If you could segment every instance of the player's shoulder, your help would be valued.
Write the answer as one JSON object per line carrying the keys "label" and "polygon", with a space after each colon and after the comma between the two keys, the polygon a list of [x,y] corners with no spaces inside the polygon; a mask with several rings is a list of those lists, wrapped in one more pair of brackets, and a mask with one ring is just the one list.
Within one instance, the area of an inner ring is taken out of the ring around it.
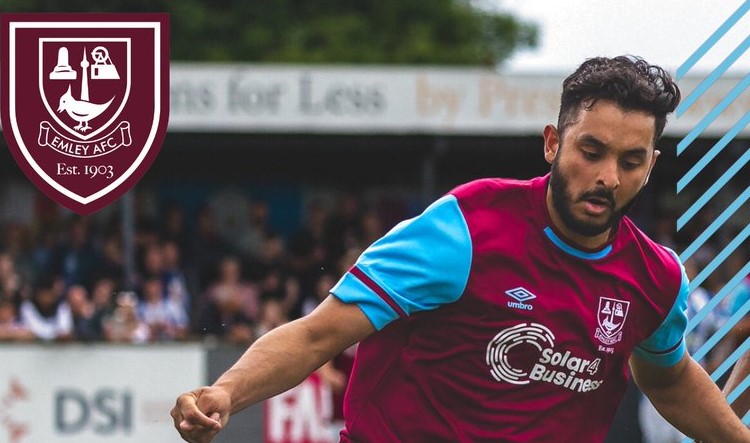
{"label": "player's shoulder", "polygon": [[672,249],[657,242],[651,238],[639,228],[628,217],[624,217],[620,227],[620,233],[626,235],[625,243],[637,248],[649,268],[655,270],[660,269],[670,274],[674,275],[681,276],[682,272],[682,264],[677,254]]}
{"label": "player's shoulder", "polygon": [[471,181],[458,186],[450,191],[449,194],[454,196],[460,203],[469,205],[473,204],[487,205],[492,203],[507,202],[514,200],[520,200],[527,199],[535,187],[542,185],[543,177],[526,180],[522,180],[506,178],[484,178]]}

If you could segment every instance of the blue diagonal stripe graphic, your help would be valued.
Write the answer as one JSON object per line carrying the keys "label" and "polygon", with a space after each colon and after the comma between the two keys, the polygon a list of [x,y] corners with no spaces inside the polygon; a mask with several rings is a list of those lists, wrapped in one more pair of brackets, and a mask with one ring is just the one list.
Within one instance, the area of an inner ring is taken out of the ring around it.
{"label": "blue diagonal stripe graphic", "polygon": [[[709,351],[740,321],[750,310],[750,300],[749,300],[723,324],[720,329],[714,334],[693,354],[693,357],[697,362],[704,358]],[[725,365],[730,366],[735,362],[729,362],[728,358],[719,367],[715,372],[723,374],[726,370]]]}
{"label": "blue diagonal stripe graphic", "polygon": [[750,47],[750,35],[749,35],[716,68],[680,103],[676,109],[677,117],[682,116],[684,112],[698,100],[728,69]]}
{"label": "blue diagonal stripe graphic", "polygon": [[750,0],[748,0],[741,5],[691,56],[676,70],[676,76],[678,80],[682,78],[708,50],[710,50],[719,39],[724,36],[729,29],[750,9]]}
{"label": "blue diagonal stripe graphic", "polygon": [[689,333],[712,312],[716,309],[721,302],[735,289],[750,272],[750,261],[735,275],[722,288],[693,318],[689,319],[688,324],[686,329],[686,333]]}
{"label": "blue diagonal stripe graphic", "polygon": [[[676,183],[676,193],[684,191],[688,185],[699,179],[710,163],[716,159],[750,122],[750,111],[747,111]],[[750,272],[749,260],[706,304],[688,323],[686,333],[696,333],[696,327],[714,312],[722,318],[724,309],[721,304],[735,304],[733,294]],[[712,109],[700,118],[699,123],[677,144],[676,155],[681,155],[750,85],[750,74],[744,76]],[[707,205],[750,160],[750,150],[747,150],[703,192],[677,220],[676,227],[679,231],[703,208]],[[677,118],[683,116],[706,92],[750,47],[750,34],[680,103],[676,110]],[[683,250],[679,257],[683,262],[692,257],[699,249],[727,223],[750,198],[750,188],[747,188]],[[681,79],[750,9],[750,0],[745,0],[734,12],[677,70],[677,79]],[[750,224],[745,224],[744,228],[699,271],[689,284],[689,291],[693,293],[732,254],[750,237]],[[700,362],[750,311],[750,300],[746,300],[736,312],[733,305],[729,310],[732,315],[719,328],[692,356]],[[739,346],[710,374],[714,383],[730,371],[733,366],[746,352],[750,352],[750,337]],[[726,397],[731,403],[750,386],[749,375]],[[742,418],[745,423],[750,422],[750,412]],[[687,438],[685,442],[693,441]]]}
{"label": "blue diagonal stripe graphic", "polygon": [[[711,375],[711,379],[716,382],[737,362],[742,355],[750,349],[750,337],[749,337],[717,368]],[[730,404],[750,386],[750,376],[748,376],[727,396],[727,400]],[[750,410],[743,418],[743,422],[746,424],[750,423]],[[683,443],[692,443],[693,439],[688,438],[683,440]]]}
{"label": "blue diagonal stripe graphic", "polygon": [[707,164],[731,142],[750,122],[750,110],[713,146],[711,150],[704,155],[678,182],[677,187],[677,193],[681,192],[699,172],[703,170]]}
{"label": "blue diagonal stripe graphic", "polygon": [[748,338],[734,351],[730,355],[715,371],[711,374],[712,380],[717,381],[729,370],[750,347],[750,338]]}
{"label": "blue diagonal stripe graphic", "polygon": [[[738,386],[727,395],[727,400],[730,404],[734,402],[741,394],[745,391],[750,384],[750,375],[748,375]],[[744,346],[748,344],[748,340],[742,345]]]}
{"label": "blue diagonal stripe graphic", "polygon": [[690,258],[707,240],[721,228],[724,224],[750,197],[750,187],[748,187],[695,239],[680,255],[680,258],[683,262]]}
{"label": "blue diagonal stripe graphic", "polygon": [[[727,182],[750,160],[750,149],[749,149],[704,193],[698,199],[689,209],[678,218],[677,223],[677,229],[680,230],[709,200],[715,196],[718,191],[722,189]],[[750,114],[749,112],[746,116]]]}
{"label": "blue diagonal stripe graphic", "polygon": [[748,224],[714,259],[710,261],[700,273],[690,282],[689,287],[690,291],[694,291],[697,287],[701,285],[708,276],[715,271],[717,267],[723,263],[750,234],[750,224]]}
{"label": "blue diagonal stripe graphic", "polygon": [[748,74],[723,98],[717,106],[712,109],[710,113],[705,116],[677,145],[677,155],[679,155],[686,150],[689,145],[724,111],[750,84],[750,74]]}

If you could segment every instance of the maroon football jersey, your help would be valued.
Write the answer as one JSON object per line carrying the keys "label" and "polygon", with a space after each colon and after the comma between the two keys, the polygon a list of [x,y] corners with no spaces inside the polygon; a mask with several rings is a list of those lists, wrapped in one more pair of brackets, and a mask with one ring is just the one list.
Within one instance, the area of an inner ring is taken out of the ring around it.
{"label": "maroon football jersey", "polygon": [[462,185],[434,203],[422,215],[401,223],[367,249],[331,292],[346,303],[357,303],[379,331],[360,344],[345,401],[346,427],[340,437],[345,442],[594,442],[603,440],[625,391],[629,375],[628,360],[633,352],[656,365],[671,366],[684,355],[683,337],[686,321],[687,279],[675,253],[651,241],[626,218],[620,222],[610,242],[598,250],[581,250],[553,228],[544,201],[549,176],[526,181],[486,179]]}

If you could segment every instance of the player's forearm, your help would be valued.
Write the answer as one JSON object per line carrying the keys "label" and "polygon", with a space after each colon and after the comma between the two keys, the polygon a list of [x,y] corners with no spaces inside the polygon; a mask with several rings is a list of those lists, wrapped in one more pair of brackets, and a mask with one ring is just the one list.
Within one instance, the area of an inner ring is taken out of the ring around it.
{"label": "player's forearm", "polygon": [[703,442],[750,442],[750,432],[741,422],[732,411],[718,388],[710,379],[703,369],[691,359],[689,363],[674,382],[664,386],[641,387],[659,412],[676,427],[689,436]]}
{"label": "player's forearm", "polygon": [[[735,367],[725,385],[723,391],[724,395],[728,396],[750,373],[750,353],[745,353],[736,364]],[[732,409],[736,412],[739,417],[743,417],[750,407],[750,389],[746,389],[731,405]]]}
{"label": "player's forearm", "polygon": [[310,314],[298,320],[273,330],[262,337],[248,349],[236,364],[220,377],[214,385],[226,391],[231,398],[231,414],[249,405],[268,398],[292,387],[299,383],[316,369],[351,345],[364,339],[375,331],[374,326],[357,305],[344,303],[330,295]]}
{"label": "player's forearm", "polygon": [[252,345],[236,363],[215,382],[214,386],[223,388],[230,394],[232,401],[231,413],[233,414],[252,404],[266,399],[293,387],[302,381],[311,373],[333,356],[317,343],[305,324],[305,320],[301,319],[275,329],[263,336]]}

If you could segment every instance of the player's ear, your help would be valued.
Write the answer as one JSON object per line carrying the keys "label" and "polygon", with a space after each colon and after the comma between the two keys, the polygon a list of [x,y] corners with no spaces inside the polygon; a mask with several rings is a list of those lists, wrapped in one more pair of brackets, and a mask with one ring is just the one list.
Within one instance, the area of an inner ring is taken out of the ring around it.
{"label": "player's ear", "polygon": [[643,184],[645,186],[648,182],[652,171],[657,159],[661,153],[660,151],[655,149],[654,151],[646,178]]}
{"label": "player's ear", "polygon": [[559,147],[559,137],[557,129],[554,125],[549,124],[545,126],[543,133],[544,139],[544,157],[546,161],[551,165],[557,154]]}

